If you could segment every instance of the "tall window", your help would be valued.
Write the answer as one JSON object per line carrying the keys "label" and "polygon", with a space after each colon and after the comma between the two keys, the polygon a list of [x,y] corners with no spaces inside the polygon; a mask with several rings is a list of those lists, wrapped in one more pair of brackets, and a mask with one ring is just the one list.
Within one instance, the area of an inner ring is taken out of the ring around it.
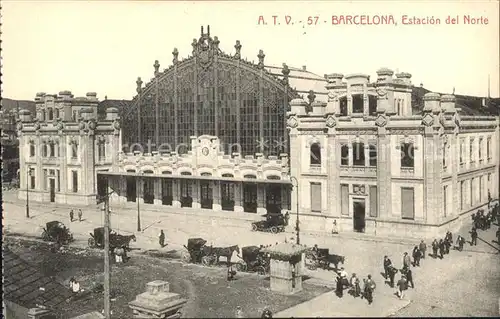
{"label": "tall window", "polygon": [[369,188],[370,211],[370,217],[377,217],[378,213],[378,199],[377,186],[375,185],[370,185]]}
{"label": "tall window", "polygon": [[57,186],[56,184],[57,188],[57,192],[60,192],[60,170],[56,170],[55,174],[56,172],[56,174]]}
{"label": "tall window", "polygon": [[414,220],[415,216],[414,194],[414,188],[402,187],[401,190],[401,213],[402,219]]}
{"label": "tall window", "polygon": [[377,146],[375,145],[370,145],[369,148],[369,166],[374,167],[378,166],[377,165]]}
{"label": "tall window", "polygon": [[365,160],[364,147],[364,143],[354,143],[352,144],[353,150],[353,165],[358,166],[365,166]]}
{"label": "tall window", "polygon": [[42,157],[47,157],[47,153],[48,145],[44,143],[43,145],[42,143]]}
{"label": "tall window", "polygon": [[72,171],[72,189],[74,193],[77,193],[78,191],[78,172],[76,171]]}
{"label": "tall window", "polygon": [[490,149],[491,145],[491,139],[489,136],[487,139],[486,152],[487,160],[489,161],[491,157]]}
{"label": "tall window", "polygon": [[414,168],[414,148],[413,143],[401,143],[400,147],[401,149],[401,167],[406,168]]}
{"label": "tall window", "polygon": [[105,147],[106,146],[105,141],[102,141],[102,140],[98,142],[98,156],[99,160],[104,160],[106,156]]}
{"label": "tall window", "polygon": [[348,145],[345,144],[341,146],[341,166],[348,166],[349,164],[349,149]]}
{"label": "tall window", "polygon": [[470,205],[471,207],[474,203],[474,197],[476,197],[472,194],[474,194],[474,178],[470,179],[472,180],[469,180],[470,187],[469,191],[471,192],[469,192],[470,198]]}
{"label": "tall window", "polygon": [[321,163],[321,149],[319,144],[317,143],[313,143],[310,147],[310,165],[320,165]]}
{"label": "tall window", "polygon": [[357,95],[352,95],[353,113],[363,113],[364,109],[364,102],[363,95],[359,94],[355,94]]}
{"label": "tall window", "polygon": [[71,150],[71,157],[72,159],[76,159],[78,154],[78,144],[74,143],[72,143],[70,144]]}
{"label": "tall window", "polygon": [[483,138],[479,138],[478,145],[478,154],[479,152],[478,158],[480,162],[483,158],[481,157],[483,156],[482,153]]}
{"label": "tall window", "polygon": [[442,163],[443,167],[444,167],[448,166],[446,165],[446,161],[448,154],[447,150],[448,146],[446,142],[444,143],[443,144],[443,154]]}
{"label": "tall window", "polygon": [[369,104],[369,115],[374,116],[376,115],[377,105],[377,97],[372,95],[370,95],[368,96]]}
{"label": "tall window", "polygon": [[474,153],[473,149],[474,139],[471,138],[470,140],[469,149],[469,154],[470,162],[474,162],[475,160]]}
{"label": "tall window", "polygon": [[53,143],[49,143],[50,151],[50,157],[55,157],[55,144]]}
{"label": "tall window", "polygon": [[460,141],[460,155],[459,153],[460,159],[460,164],[462,164],[464,163],[465,153],[465,139],[461,138]]}
{"label": "tall window", "polygon": [[35,146],[33,142],[31,144],[30,142],[29,151],[30,157],[34,157],[35,155]]}
{"label": "tall window", "polygon": [[72,119],[73,121],[77,121],[78,117],[77,115],[77,111],[75,110],[73,110],[72,113]]}
{"label": "tall window", "polygon": [[480,176],[479,179],[479,193],[478,200],[479,198],[479,203],[483,202],[482,201],[483,192],[482,192],[484,185],[483,180],[483,176]]}
{"label": "tall window", "polygon": [[53,120],[53,112],[52,108],[49,108],[48,111],[48,119],[49,121]]}
{"label": "tall window", "polygon": [[465,181],[461,181],[460,184],[460,193],[461,197],[460,204],[460,209],[463,210],[465,205],[464,206],[465,200],[465,191],[466,193],[465,185]]}
{"label": "tall window", "polygon": [[448,216],[447,215],[447,192],[448,186],[444,186],[443,189],[443,206],[444,204],[443,209],[444,217]]}
{"label": "tall window", "polygon": [[344,215],[349,215],[349,185],[347,184],[341,184],[341,214]]}
{"label": "tall window", "polygon": [[339,99],[340,107],[340,112],[341,116],[347,116],[348,114],[347,97],[343,97]]}
{"label": "tall window", "polygon": [[321,212],[322,210],[322,192],[321,183],[313,182],[311,182],[310,185],[311,211],[314,212]]}
{"label": "tall window", "polygon": [[34,171],[32,171],[32,175],[30,175],[30,189],[35,189],[35,180]]}

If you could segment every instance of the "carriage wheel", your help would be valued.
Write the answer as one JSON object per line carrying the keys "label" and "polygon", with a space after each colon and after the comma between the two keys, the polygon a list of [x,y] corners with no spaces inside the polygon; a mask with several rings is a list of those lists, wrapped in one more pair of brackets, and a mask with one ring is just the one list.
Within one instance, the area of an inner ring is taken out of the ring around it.
{"label": "carriage wheel", "polygon": [[237,271],[244,272],[248,271],[247,270],[247,266],[246,263],[240,263],[242,262],[238,263],[237,262],[236,267]]}
{"label": "carriage wheel", "polygon": [[266,274],[266,270],[264,266],[258,266],[257,269],[257,273],[260,275],[264,275]]}
{"label": "carriage wheel", "polygon": [[189,253],[185,251],[182,251],[181,254],[181,259],[182,261],[187,263],[191,261],[191,257]]}
{"label": "carriage wheel", "polygon": [[88,241],[88,245],[90,248],[94,248],[95,246],[95,240],[93,238],[89,238]]}
{"label": "carriage wheel", "polygon": [[278,228],[276,226],[272,226],[274,227],[271,227],[270,231],[274,234],[278,233]]}
{"label": "carriage wheel", "polygon": [[252,229],[253,231],[257,231],[258,229],[257,225],[256,224],[252,224]]}
{"label": "carriage wheel", "polygon": [[46,231],[44,230],[42,233],[42,238],[44,241],[48,241],[49,239],[49,237]]}

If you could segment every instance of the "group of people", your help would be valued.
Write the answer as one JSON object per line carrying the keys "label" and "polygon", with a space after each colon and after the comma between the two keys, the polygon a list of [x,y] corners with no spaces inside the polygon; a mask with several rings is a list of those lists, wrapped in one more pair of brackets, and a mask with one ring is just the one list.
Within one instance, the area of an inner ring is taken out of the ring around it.
{"label": "group of people", "polygon": [[[453,237],[451,232],[447,230],[447,232],[444,239],[443,238],[439,240],[435,239],[434,240],[431,245],[432,246],[433,256],[435,258],[440,257],[438,258],[443,259],[445,254],[449,254],[450,249],[453,245]],[[457,245],[462,245],[462,250],[464,241],[459,238],[457,241]]]}
{"label": "group of people", "polygon": [[[74,215],[74,211],[72,208],[69,213],[70,221],[70,222],[74,222],[72,221],[76,220]],[[78,212],[78,221],[81,222],[83,217],[83,213],[81,209],[79,209]]]}
{"label": "group of people", "polygon": [[339,298],[343,298],[343,292],[345,288],[349,288],[348,293],[355,298],[359,297],[364,298],[368,301],[370,305],[373,301],[373,293],[376,287],[376,285],[372,278],[370,274],[365,278],[363,280],[363,292],[361,289],[360,280],[354,272],[349,280],[348,275],[343,266],[336,272],[336,293]]}

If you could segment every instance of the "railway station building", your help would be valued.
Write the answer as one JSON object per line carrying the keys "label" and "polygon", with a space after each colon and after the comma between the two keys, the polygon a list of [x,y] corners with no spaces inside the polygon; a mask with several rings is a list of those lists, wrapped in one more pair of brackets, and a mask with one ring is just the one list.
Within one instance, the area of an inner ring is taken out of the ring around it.
{"label": "railway station building", "polygon": [[268,66],[262,49],[257,54],[257,64],[242,58],[242,44],[236,40],[232,54],[221,52],[219,38],[202,29],[200,37],[192,41],[192,53],[180,60],[177,48],[172,51],[172,64],[161,72],[158,60],[153,64],[153,78],[146,84],[138,77],[136,95],[131,101],[99,100],[94,92],[77,99],[67,90],[56,95],[36,94],[37,113],[21,111],[18,126],[21,164],[19,197],[48,202],[94,205],[96,194],[110,194],[111,205],[131,205],[135,203],[184,209],[227,211],[228,215],[272,213],[290,211],[291,223],[299,210],[301,230],[331,232],[335,220],[341,231],[424,236],[455,227],[474,210],[487,204],[489,198],[498,198],[500,147],[498,101],[483,98],[434,93],[412,84],[411,74],[380,68],[373,82],[367,74],[344,75],[335,73],[319,76],[303,68]]}

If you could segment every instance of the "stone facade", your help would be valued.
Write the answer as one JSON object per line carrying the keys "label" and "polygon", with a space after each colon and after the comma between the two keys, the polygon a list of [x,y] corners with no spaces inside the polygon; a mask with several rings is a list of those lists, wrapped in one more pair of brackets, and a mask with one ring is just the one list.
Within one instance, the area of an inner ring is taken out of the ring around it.
{"label": "stone facade", "polygon": [[[310,103],[301,99],[292,100],[289,115],[291,174],[299,180],[299,203],[301,230],[332,232],[332,221],[336,219],[340,231],[356,231],[387,235],[425,237],[447,229],[457,227],[466,214],[487,203],[489,193],[492,198],[498,198],[499,150],[499,118],[491,116],[461,116],[453,95],[425,94],[422,114],[412,115],[410,73],[399,73],[394,79],[392,70],[382,69],[377,72],[378,76],[376,83],[370,83],[368,76],[359,74],[348,76],[333,74],[328,76],[329,99],[327,103],[317,102]],[[297,197],[293,191],[291,208],[296,211]],[[297,214],[291,212],[292,219]]]}
{"label": "stone facade", "polygon": [[18,126],[20,154],[20,183],[19,198],[26,199],[28,190],[29,200],[48,202],[89,205],[95,203],[95,199],[97,179],[96,170],[109,169],[116,164],[119,145],[120,124],[118,118],[118,110],[112,108],[106,109],[106,119],[98,119],[97,112],[98,101],[95,93],[87,93],[86,97],[76,98],[68,91],[64,91],[56,95],[48,95],[44,93],[38,93],[35,99],[36,103],[36,117],[26,110],[20,111]]}

